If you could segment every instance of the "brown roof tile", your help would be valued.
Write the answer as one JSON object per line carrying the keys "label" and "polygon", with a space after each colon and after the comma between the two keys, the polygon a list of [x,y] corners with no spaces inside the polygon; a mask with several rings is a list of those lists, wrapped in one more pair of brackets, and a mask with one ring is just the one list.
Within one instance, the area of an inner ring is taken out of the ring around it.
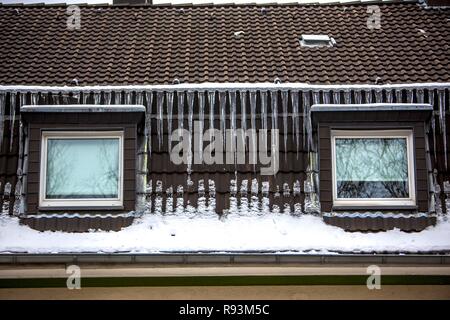
{"label": "brown roof tile", "polygon": [[[71,31],[66,28],[66,6],[0,7],[0,84],[66,85],[75,77],[81,85],[129,84],[169,84],[176,78],[188,83],[211,82],[272,82],[276,76],[284,82],[331,83],[373,83],[378,76],[386,83],[425,82],[450,81],[449,26],[450,9],[427,9],[415,3],[379,4],[381,11],[381,29],[369,30],[366,25],[368,16],[366,5],[280,5],[266,6],[268,14],[261,14],[261,7],[253,5],[231,6],[184,6],[184,14],[176,6],[137,6],[81,7],[81,29]],[[302,33],[327,34],[335,38],[338,44],[331,48],[301,48],[298,39]],[[245,36],[237,38],[233,35],[238,31],[243,31]]]}

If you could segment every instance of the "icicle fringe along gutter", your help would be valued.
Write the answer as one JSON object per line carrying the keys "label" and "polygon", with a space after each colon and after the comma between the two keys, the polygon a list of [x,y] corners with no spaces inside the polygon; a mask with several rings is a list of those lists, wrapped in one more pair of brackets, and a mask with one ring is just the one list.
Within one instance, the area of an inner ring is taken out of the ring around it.
{"label": "icicle fringe along gutter", "polygon": [[163,85],[134,85],[112,86],[42,86],[16,85],[0,85],[0,92],[83,92],[90,91],[94,92],[99,91],[143,91],[150,90],[159,91],[202,90],[214,90],[218,91],[223,90],[272,90],[276,89],[281,90],[351,90],[359,89],[372,90],[376,89],[380,90],[387,89],[446,89],[450,88],[450,83],[419,83],[397,84],[385,84],[381,85],[363,84],[333,85],[317,85],[302,83],[284,83],[280,84],[266,83],[202,83],[196,84]]}

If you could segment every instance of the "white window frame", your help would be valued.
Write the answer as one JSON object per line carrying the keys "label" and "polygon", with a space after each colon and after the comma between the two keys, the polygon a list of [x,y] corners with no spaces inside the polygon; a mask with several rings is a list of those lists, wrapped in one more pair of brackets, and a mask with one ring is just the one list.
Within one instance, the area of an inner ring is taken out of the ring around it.
{"label": "white window frame", "polygon": [[[43,131],[41,137],[40,177],[39,196],[39,207],[43,208],[62,207],[78,208],[87,207],[123,207],[123,201],[123,145],[124,135],[123,131]],[[118,198],[104,198],[94,199],[90,198],[72,199],[46,199],[46,188],[47,152],[48,138],[69,139],[91,139],[114,138],[119,138],[119,173],[118,194]]]}
{"label": "white window frame", "polygon": [[[331,141],[332,181],[333,205],[334,207],[369,206],[381,207],[404,206],[416,206],[415,177],[413,130],[336,130],[331,130]],[[407,144],[408,176],[409,198],[337,198],[337,191],[336,168],[336,138],[406,138]]]}

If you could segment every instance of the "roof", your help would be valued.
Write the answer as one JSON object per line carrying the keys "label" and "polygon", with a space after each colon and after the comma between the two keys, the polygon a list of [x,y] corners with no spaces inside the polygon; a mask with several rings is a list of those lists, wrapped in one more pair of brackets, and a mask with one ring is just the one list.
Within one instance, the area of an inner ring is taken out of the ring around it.
{"label": "roof", "polygon": [[[323,84],[450,82],[450,40],[450,10],[444,8],[430,9],[415,3],[379,4],[381,12],[381,29],[367,29],[368,5],[268,5],[263,7],[258,5],[184,6],[81,6],[81,29],[69,30],[66,25],[68,17],[65,6],[0,6],[0,85],[115,85],[172,84],[176,78],[184,83],[223,82],[238,82],[242,83],[271,82],[277,77],[283,82]],[[322,34],[332,36],[337,42],[334,47],[311,48],[298,45],[301,34]]]}

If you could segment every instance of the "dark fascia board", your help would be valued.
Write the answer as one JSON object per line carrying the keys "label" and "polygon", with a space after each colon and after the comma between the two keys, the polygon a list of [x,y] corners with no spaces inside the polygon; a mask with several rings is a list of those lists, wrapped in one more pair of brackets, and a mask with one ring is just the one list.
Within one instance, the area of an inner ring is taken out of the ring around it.
{"label": "dark fascia board", "polygon": [[115,112],[123,112],[121,113],[130,112],[145,112],[145,106],[141,105],[90,105],[87,104],[83,105],[25,105],[20,108],[21,112],[24,113],[28,112],[29,113],[84,113]]}
{"label": "dark fascia board", "polygon": [[430,104],[418,104],[410,103],[412,104],[398,103],[374,103],[372,104],[316,104],[311,107],[311,112],[331,112],[335,111],[339,112],[346,111],[353,111],[351,112],[360,111],[364,112],[367,111],[428,111],[432,112],[434,107]]}
{"label": "dark fascia board", "polygon": [[311,116],[313,124],[320,122],[330,122],[330,123],[342,121],[373,121],[377,122],[404,121],[429,121],[433,113],[433,106],[430,104],[419,104],[413,103],[409,104],[401,103],[375,103],[371,104],[316,104],[311,107]]}

